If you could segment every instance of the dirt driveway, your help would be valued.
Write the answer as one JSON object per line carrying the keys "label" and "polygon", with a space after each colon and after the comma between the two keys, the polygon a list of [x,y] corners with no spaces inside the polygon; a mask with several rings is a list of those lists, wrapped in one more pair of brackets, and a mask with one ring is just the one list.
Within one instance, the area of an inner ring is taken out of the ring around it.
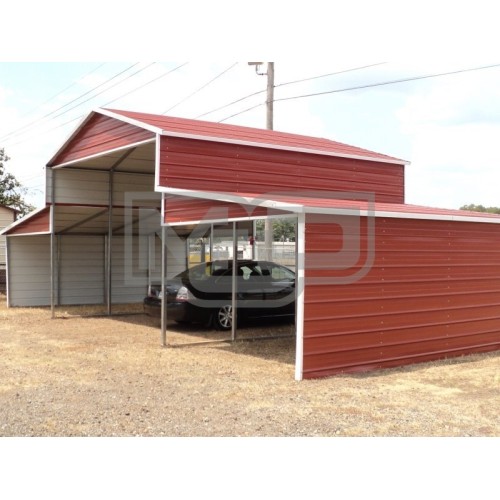
{"label": "dirt driveway", "polygon": [[[75,313],[88,312],[84,309],[58,309],[56,319],[51,319],[49,309],[7,309],[4,297],[0,296],[0,436],[500,436],[500,352],[359,375],[350,375],[300,382],[294,380],[294,339],[289,337],[251,342],[221,343],[162,349],[157,322],[141,314],[111,317],[74,317]],[[209,339],[212,333],[197,329],[171,325],[168,340],[178,344]],[[263,330],[248,328],[244,334],[278,332],[284,335],[291,332],[291,325],[275,325]]]}

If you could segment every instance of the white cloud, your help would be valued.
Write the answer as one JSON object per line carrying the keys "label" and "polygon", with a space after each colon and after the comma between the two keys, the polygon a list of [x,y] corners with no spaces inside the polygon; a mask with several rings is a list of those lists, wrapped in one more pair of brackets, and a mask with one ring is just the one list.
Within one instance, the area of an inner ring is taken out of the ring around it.
{"label": "white cloud", "polygon": [[456,77],[445,77],[413,95],[409,96],[403,107],[396,111],[402,133],[410,138],[411,148],[410,157],[412,164],[407,170],[407,202],[435,206],[454,208],[471,203],[495,206],[500,206],[500,151],[496,146],[500,132],[500,69],[491,69]]}

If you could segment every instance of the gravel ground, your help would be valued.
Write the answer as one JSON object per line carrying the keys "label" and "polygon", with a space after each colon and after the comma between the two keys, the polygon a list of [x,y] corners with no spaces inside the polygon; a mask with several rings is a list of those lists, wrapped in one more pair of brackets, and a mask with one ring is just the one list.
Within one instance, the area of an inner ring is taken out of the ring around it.
{"label": "gravel ground", "polygon": [[[48,309],[8,309],[0,296],[0,436],[365,436],[500,436],[500,356],[499,352],[370,373],[298,382],[294,380],[294,339],[286,337],[278,339],[188,346],[191,342],[218,339],[214,332],[170,324],[168,341],[181,347],[161,348],[157,321],[142,314],[110,317],[76,317],[75,313],[87,313],[85,309],[58,309],[56,319],[51,319]],[[247,336],[275,333],[290,334],[292,326],[279,324],[269,327],[245,327],[240,334]]]}

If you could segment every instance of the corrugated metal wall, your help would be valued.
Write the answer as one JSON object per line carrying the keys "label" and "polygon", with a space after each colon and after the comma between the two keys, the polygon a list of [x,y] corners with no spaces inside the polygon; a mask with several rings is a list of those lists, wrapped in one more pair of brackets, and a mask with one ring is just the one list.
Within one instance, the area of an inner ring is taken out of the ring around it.
{"label": "corrugated metal wall", "polygon": [[59,295],[60,305],[85,304],[99,304],[104,303],[104,285],[105,281],[104,266],[104,238],[100,236],[61,236],[59,242],[59,281]]}
{"label": "corrugated metal wall", "polygon": [[7,238],[9,264],[9,277],[8,300],[10,306],[38,306],[50,304],[50,236],[20,236]]}
{"label": "corrugated metal wall", "polygon": [[276,212],[263,207],[243,205],[245,204],[229,203],[220,201],[190,198],[177,196],[168,196],[165,201],[165,222],[170,224],[182,222],[201,221],[225,220],[234,218],[257,217],[257,216],[264,217],[272,214]]}
{"label": "corrugated metal wall", "polygon": [[50,166],[64,163],[79,159],[153,138],[156,135],[151,132],[129,124],[95,113],[75,136],[63,151],[62,151],[51,161]]}
{"label": "corrugated metal wall", "polygon": [[[308,216],[306,227],[306,267],[304,345],[304,378],[320,377],[342,372],[362,371],[436,359],[468,353],[500,349],[500,226],[496,224],[389,218],[375,218],[372,234],[367,217],[361,218],[359,228],[347,217],[337,217],[337,224],[330,224],[327,216]],[[359,251],[349,244],[349,240],[359,242]],[[338,269],[320,269],[336,264]],[[373,254],[370,248],[370,241],[374,241]]]}
{"label": "corrugated metal wall", "polygon": [[[58,240],[59,272],[56,278],[56,293],[61,305],[103,304],[105,300],[106,266],[105,236],[91,236],[63,235]],[[8,237],[9,251],[9,306],[50,306],[50,235],[45,236]],[[159,282],[161,274],[161,240],[157,236],[154,240],[154,248],[151,253],[147,243],[148,236],[128,238],[121,236],[113,236],[112,275],[112,302],[116,304],[141,302],[147,293],[148,279],[148,262],[151,263],[152,280]],[[186,244],[171,231],[168,235],[167,276],[172,276],[186,268]]]}
{"label": "corrugated metal wall", "polygon": [[375,193],[376,202],[404,203],[404,167],[400,165],[279,150],[180,138],[161,136],[160,186],[207,191],[258,194],[292,192],[303,193],[308,190],[320,191],[326,194],[333,192],[362,192]]}
{"label": "corrugated metal wall", "polygon": [[[97,171],[66,169],[62,168],[56,171],[55,198],[57,204],[78,205],[108,206],[109,200],[109,188],[110,174],[106,171]],[[141,206],[154,206],[159,207],[161,194],[154,192],[154,175],[133,173],[115,172],[113,176],[113,200],[114,206],[130,206],[131,202]],[[46,203],[51,204],[52,179],[53,171],[49,170],[47,174]],[[138,193],[144,193],[140,197]]]}

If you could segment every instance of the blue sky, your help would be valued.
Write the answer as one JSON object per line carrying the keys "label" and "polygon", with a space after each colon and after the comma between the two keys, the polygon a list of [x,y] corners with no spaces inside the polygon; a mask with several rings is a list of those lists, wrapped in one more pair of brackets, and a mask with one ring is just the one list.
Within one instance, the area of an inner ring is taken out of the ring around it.
{"label": "blue sky", "polygon": [[[406,170],[406,202],[429,206],[457,208],[464,204],[500,205],[498,190],[500,183],[500,153],[496,145],[500,130],[500,60],[478,61],[386,62],[379,59],[343,61],[324,59],[320,61],[276,61],[274,123],[275,129],[337,140],[411,161]],[[266,77],[259,75],[244,61],[211,62],[178,60],[174,62],[0,62],[0,144],[11,158],[9,169],[28,187],[30,200],[39,206],[43,203],[44,166],[78,124],[92,109],[107,107],[197,118],[258,127],[265,127],[265,97]],[[381,85],[371,85],[464,70],[472,70],[446,75]],[[204,114],[252,94],[256,94],[215,112]],[[319,76],[306,82],[289,83]],[[297,98],[309,94],[321,95]]]}

